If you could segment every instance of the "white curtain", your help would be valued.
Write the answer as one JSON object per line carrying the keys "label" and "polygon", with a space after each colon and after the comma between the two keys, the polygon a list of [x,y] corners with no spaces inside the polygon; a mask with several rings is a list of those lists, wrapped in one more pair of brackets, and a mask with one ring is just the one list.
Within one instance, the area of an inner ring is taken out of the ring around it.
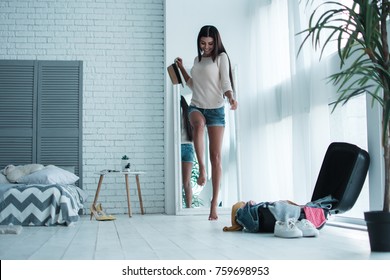
{"label": "white curtain", "polygon": [[325,63],[319,64],[319,55],[314,53],[309,43],[297,58],[297,53],[303,36],[295,35],[307,27],[306,18],[310,13],[304,3],[299,4],[300,1],[271,0],[262,1],[253,1],[252,13],[251,60],[251,82],[249,92],[241,93],[239,101],[240,105],[239,113],[241,168],[242,179],[241,194],[242,200],[269,201],[287,199],[303,204],[310,200],[314,186],[322,160],[329,143],[329,118],[327,86],[324,79],[327,75]]}

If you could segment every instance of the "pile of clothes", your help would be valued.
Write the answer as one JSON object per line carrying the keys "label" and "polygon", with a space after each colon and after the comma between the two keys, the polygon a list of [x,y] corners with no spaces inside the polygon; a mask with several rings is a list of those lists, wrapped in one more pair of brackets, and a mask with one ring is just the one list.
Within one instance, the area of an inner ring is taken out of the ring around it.
{"label": "pile of clothes", "polygon": [[272,202],[265,202],[257,203],[253,201],[243,202],[238,202],[232,206],[232,218],[231,216],[232,225],[228,227],[224,227],[222,231],[239,231],[243,230],[249,232],[273,232],[275,236],[288,238],[299,237],[315,237],[319,234],[318,230],[326,223],[327,216],[331,209],[333,204],[338,201],[331,196],[328,196],[321,199],[303,205],[299,205],[289,200],[283,200]]}

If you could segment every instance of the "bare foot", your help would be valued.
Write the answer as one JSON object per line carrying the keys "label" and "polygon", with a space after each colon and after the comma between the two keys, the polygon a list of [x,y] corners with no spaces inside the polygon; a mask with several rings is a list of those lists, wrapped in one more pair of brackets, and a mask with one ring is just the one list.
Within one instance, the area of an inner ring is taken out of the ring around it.
{"label": "bare foot", "polygon": [[201,168],[200,171],[199,176],[197,180],[197,184],[201,186],[204,186],[206,183],[206,173],[204,168]]}
{"label": "bare foot", "polygon": [[216,208],[212,207],[210,209],[210,214],[208,219],[211,221],[214,220],[218,220],[218,217]]}

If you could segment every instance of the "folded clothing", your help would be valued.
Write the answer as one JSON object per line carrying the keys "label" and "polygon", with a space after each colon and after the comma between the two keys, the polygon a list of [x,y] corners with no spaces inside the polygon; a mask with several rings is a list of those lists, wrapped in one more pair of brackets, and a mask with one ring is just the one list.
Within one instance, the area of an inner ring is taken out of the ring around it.
{"label": "folded clothing", "polygon": [[324,212],[325,211],[321,208],[312,207],[304,206],[304,211],[306,219],[310,221],[317,229],[322,227],[325,223],[326,222],[326,218]]}
{"label": "folded clothing", "polygon": [[277,221],[281,221],[284,222],[291,218],[296,220],[300,217],[301,211],[301,207],[291,203],[290,201],[280,200],[282,201],[277,201],[269,205],[269,209],[274,216]]}

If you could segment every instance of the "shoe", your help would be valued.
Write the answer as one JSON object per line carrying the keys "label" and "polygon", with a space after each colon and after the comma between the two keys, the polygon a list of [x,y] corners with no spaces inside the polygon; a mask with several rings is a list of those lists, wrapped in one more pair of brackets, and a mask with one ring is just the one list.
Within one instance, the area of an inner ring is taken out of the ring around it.
{"label": "shoe", "polygon": [[111,215],[106,215],[106,214],[103,210],[101,205],[100,203],[96,205],[91,205],[90,212],[91,210],[91,220],[93,215],[97,221],[106,221],[113,220],[117,219],[113,216]]}
{"label": "shoe", "polygon": [[288,219],[286,222],[278,221],[275,222],[274,234],[276,237],[289,238],[298,238],[303,236],[303,234],[301,230],[296,226],[296,220],[292,219]]}
{"label": "shoe", "polygon": [[310,221],[306,219],[303,219],[296,222],[296,226],[302,231],[303,235],[303,237],[318,237],[319,235],[319,231]]}

